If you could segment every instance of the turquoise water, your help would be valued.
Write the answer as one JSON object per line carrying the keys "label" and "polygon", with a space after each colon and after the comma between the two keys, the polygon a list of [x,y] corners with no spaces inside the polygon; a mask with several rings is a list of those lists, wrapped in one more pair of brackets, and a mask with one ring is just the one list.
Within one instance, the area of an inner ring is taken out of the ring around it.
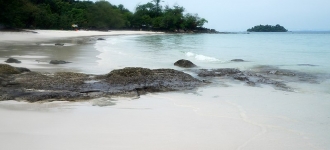
{"label": "turquoise water", "polygon": [[[160,68],[164,67],[171,68],[175,68],[172,64],[179,59],[188,59],[195,63],[202,68],[214,68],[233,67],[242,69],[246,69],[258,65],[267,65],[276,66],[281,68],[326,73],[330,73],[330,33],[263,33],[241,34],[174,34],[139,36],[118,36],[108,37],[106,41],[98,41],[94,47],[102,53],[98,56],[100,59],[100,64],[106,64],[110,61],[116,60],[116,65],[111,67],[118,68],[129,66],[134,66],[156,68]],[[242,63],[231,62],[232,59],[243,59],[247,62]]]}
{"label": "turquoise water", "polygon": [[[188,70],[174,66],[173,63],[180,59],[187,59],[193,62],[200,68],[212,69],[213,68],[237,68],[241,70],[250,70],[263,66],[272,67],[311,74],[318,77],[318,84],[299,84],[288,81],[283,82],[289,82],[298,89],[309,89],[306,91],[318,91],[330,93],[330,33],[324,33],[320,32],[316,33],[288,32],[290,33],[267,33],[235,34],[167,34],[155,35],[133,36],[110,36],[104,41],[97,41],[95,47],[100,53],[98,56],[98,66],[90,68],[95,73],[106,73],[110,70],[126,67],[166,68],[171,68],[186,71]],[[242,59],[246,62],[232,62],[231,59]],[[302,78],[309,78],[308,76]]]}

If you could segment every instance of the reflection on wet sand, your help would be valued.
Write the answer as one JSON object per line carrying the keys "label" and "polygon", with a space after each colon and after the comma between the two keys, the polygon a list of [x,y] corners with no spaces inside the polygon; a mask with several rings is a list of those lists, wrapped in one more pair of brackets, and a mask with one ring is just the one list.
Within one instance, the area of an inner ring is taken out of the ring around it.
{"label": "reflection on wet sand", "polygon": [[[97,65],[97,58],[96,56],[100,53],[93,48],[93,43],[95,43],[95,38],[91,37],[84,38],[78,38],[59,40],[47,42],[40,42],[28,44],[21,45],[17,45],[2,43],[0,45],[0,62],[2,62],[9,58],[14,58],[18,59],[23,62],[20,64],[10,64],[17,67],[24,67],[29,68],[34,71],[48,72],[67,71],[75,71],[79,72],[88,71],[91,66]],[[60,65],[53,65],[48,63],[52,60],[62,60],[72,62],[74,62],[70,64]],[[56,46],[55,43],[63,43],[65,46]]]}

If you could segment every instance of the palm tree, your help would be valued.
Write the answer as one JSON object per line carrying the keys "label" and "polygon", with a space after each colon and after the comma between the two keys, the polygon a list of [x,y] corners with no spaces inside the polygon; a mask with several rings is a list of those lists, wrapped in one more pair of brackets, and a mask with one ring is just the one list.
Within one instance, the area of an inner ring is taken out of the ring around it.
{"label": "palm tree", "polygon": [[156,13],[158,16],[160,9],[159,3],[161,2],[165,2],[164,1],[158,0],[153,0],[153,1],[156,5]]}

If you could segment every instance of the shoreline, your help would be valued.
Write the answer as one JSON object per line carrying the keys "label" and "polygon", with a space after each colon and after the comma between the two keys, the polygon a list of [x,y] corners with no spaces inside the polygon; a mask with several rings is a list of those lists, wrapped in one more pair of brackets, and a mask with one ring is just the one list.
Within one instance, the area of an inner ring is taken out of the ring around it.
{"label": "shoreline", "polygon": [[2,41],[3,42],[40,42],[44,41],[55,40],[63,38],[87,37],[100,36],[107,36],[126,35],[138,35],[157,34],[161,34],[164,32],[159,32],[139,31],[130,31],[122,30],[124,31],[111,30],[107,32],[97,31],[88,31],[80,30],[74,31],[54,30],[26,30],[28,31],[32,31],[37,33],[27,32],[0,32],[0,45]]}
{"label": "shoreline", "polygon": [[[135,31],[111,31],[107,32],[97,31],[84,31],[80,30],[76,31],[48,30],[31,30],[38,33],[26,32],[0,32],[0,53],[2,49],[0,56],[0,63],[5,63],[4,61],[10,57],[18,59],[23,63],[11,63],[10,65],[17,67],[23,67],[28,68],[34,71],[48,72],[69,71],[72,69],[79,72],[84,72],[84,69],[88,69],[87,65],[97,65],[97,57],[100,53],[93,46],[99,37],[110,36],[140,35],[145,35],[164,34],[161,32]],[[52,60],[62,60],[76,62],[62,65],[52,65],[48,63]],[[65,44],[62,46],[55,46],[56,43]],[[90,45],[87,50],[86,45]],[[86,58],[85,60],[78,58]],[[69,55],[66,53],[71,52]],[[93,73],[92,71],[87,73]],[[48,51],[54,51],[52,52],[47,52]]]}

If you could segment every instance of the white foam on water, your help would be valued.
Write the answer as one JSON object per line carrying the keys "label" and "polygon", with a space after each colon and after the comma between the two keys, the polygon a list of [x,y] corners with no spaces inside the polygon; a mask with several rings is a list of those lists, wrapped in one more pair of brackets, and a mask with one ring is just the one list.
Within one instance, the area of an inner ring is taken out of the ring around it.
{"label": "white foam on water", "polygon": [[13,55],[10,57],[15,58],[49,58],[49,56],[43,56],[29,55]]}
{"label": "white foam on water", "polygon": [[220,62],[220,60],[216,58],[203,55],[196,54],[191,52],[187,52],[186,55],[186,56],[195,58],[197,60],[201,61],[216,62]]}

